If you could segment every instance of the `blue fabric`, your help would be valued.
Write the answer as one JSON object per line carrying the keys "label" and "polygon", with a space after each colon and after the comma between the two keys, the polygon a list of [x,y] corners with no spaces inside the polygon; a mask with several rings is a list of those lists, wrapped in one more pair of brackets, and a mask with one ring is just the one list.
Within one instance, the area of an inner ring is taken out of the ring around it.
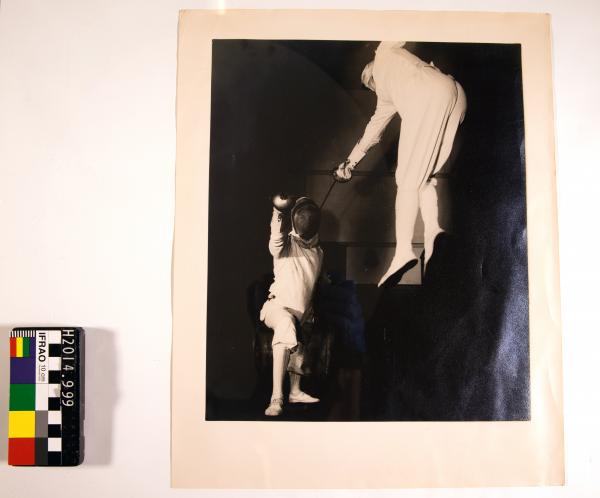
{"label": "blue fabric", "polygon": [[362,353],[366,352],[365,331],[365,324],[362,309],[358,299],[355,282],[348,280],[344,280],[338,275],[329,275],[331,284],[320,284],[316,293],[314,306],[317,317],[325,321],[334,328],[335,332],[336,343],[343,349],[348,351]]}

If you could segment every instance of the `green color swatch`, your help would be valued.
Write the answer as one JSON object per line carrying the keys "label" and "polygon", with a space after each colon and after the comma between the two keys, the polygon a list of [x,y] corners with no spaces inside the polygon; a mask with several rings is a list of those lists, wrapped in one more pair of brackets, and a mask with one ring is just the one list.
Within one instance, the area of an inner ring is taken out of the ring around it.
{"label": "green color swatch", "polygon": [[11,384],[10,387],[9,410],[14,411],[31,411],[35,410],[35,384]]}

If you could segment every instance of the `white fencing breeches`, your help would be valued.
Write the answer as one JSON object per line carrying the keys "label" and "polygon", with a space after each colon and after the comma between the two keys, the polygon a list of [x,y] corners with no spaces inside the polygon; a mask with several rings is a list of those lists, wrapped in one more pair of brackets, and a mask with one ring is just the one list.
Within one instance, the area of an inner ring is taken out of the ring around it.
{"label": "white fencing breeches", "polygon": [[272,346],[280,344],[284,345],[288,349],[292,349],[297,346],[296,323],[296,318],[290,310],[280,305],[275,298],[266,301],[261,310],[260,317],[267,327],[271,328],[274,333],[272,342]]}
{"label": "white fencing breeches", "polygon": [[277,348],[284,348],[290,352],[287,362],[287,370],[298,375],[303,375],[302,367],[304,359],[304,349],[302,344],[298,342],[296,328],[299,324],[302,317],[298,316],[289,309],[280,305],[275,298],[266,301],[261,310],[260,315],[260,319],[264,322],[266,326],[272,329],[274,333],[272,343],[273,351]]}
{"label": "white fencing breeches", "polygon": [[461,85],[451,77],[430,66],[424,65],[413,80],[392,97],[401,117],[401,126],[398,150],[398,162],[395,176],[397,188],[395,208],[396,248],[395,261],[407,261],[415,257],[412,248],[414,228],[419,209],[423,219],[425,228],[424,241],[426,262],[431,255],[434,239],[441,230],[439,223],[436,181],[430,177],[441,170],[450,155],[457,130],[464,117],[466,110],[466,97]]}

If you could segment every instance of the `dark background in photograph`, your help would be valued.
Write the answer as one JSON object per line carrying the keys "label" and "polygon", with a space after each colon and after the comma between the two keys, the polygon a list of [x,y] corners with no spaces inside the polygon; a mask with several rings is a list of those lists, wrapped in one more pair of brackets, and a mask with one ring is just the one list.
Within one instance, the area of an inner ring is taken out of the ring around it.
{"label": "dark background in photograph", "polygon": [[[367,348],[360,383],[361,420],[525,420],[529,418],[529,357],[524,138],[520,45],[487,44],[409,43],[406,48],[459,81],[467,94],[468,110],[456,141],[452,169],[448,176],[453,233],[444,246],[437,247],[422,285],[402,285],[386,294],[367,278],[357,286],[366,321]],[[330,183],[329,171],[344,160],[362,133],[375,107],[376,95],[360,85],[360,74],[365,64],[373,58],[377,42],[219,40],[213,42],[210,169],[207,351],[207,419],[255,419],[265,407],[250,403],[256,394],[257,378],[253,348],[255,327],[248,313],[248,286],[272,271],[272,259],[267,248],[272,195],[279,191],[299,193],[320,192]],[[327,201],[330,211],[323,212],[325,269],[355,279],[377,265],[382,250],[388,252],[394,189],[393,177],[401,119],[394,118],[380,142],[361,163],[352,182],[334,187],[338,200]],[[352,203],[352,209],[336,211],[336,202]]]}

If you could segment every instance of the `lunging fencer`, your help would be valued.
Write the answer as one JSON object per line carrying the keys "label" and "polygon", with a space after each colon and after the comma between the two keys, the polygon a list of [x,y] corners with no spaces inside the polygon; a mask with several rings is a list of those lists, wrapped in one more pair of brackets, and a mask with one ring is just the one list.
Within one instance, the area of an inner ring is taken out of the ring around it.
{"label": "lunging fencer", "polygon": [[353,149],[344,163],[334,170],[334,179],[342,182],[350,180],[354,169],[372,146],[379,142],[383,131],[396,113],[400,115],[401,125],[395,181],[397,186],[395,205],[395,221],[396,243],[395,255],[378,285],[391,285],[400,281],[404,273],[417,264],[417,260],[412,250],[412,241],[415,223],[420,209],[424,224],[424,258],[426,264],[431,257],[435,238],[442,231],[438,218],[438,200],[435,175],[445,164],[450,154],[459,124],[463,121],[466,110],[466,96],[460,84],[431,64],[427,64],[404,48],[404,42],[381,42],[376,51],[374,60],[368,63],[361,75],[362,83],[377,94],[377,105],[362,137]]}
{"label": "lunging fencer", "polygon": [[266,416],[279,416],[283,408],[283,383],[287,369],[290,380],[290,392],[288,398],[289,403],[315,403],[320,400],[300,390],[300,383],[302,372],[303,348],[297,337],[297,328],[307,321],[312,319],[312,300],[315,287],[321,272],[323,252],[319,244],[320,209],[313,201],[306,197],[295,198],[277,194],[273,200],[273,210],[270,228],[269,250],[273,258],[274,281],[269,289],[269,295],[260,312],[260,319],[274,332],[272,344],[273,358],[273,388],[270,403],[265,412]]}

